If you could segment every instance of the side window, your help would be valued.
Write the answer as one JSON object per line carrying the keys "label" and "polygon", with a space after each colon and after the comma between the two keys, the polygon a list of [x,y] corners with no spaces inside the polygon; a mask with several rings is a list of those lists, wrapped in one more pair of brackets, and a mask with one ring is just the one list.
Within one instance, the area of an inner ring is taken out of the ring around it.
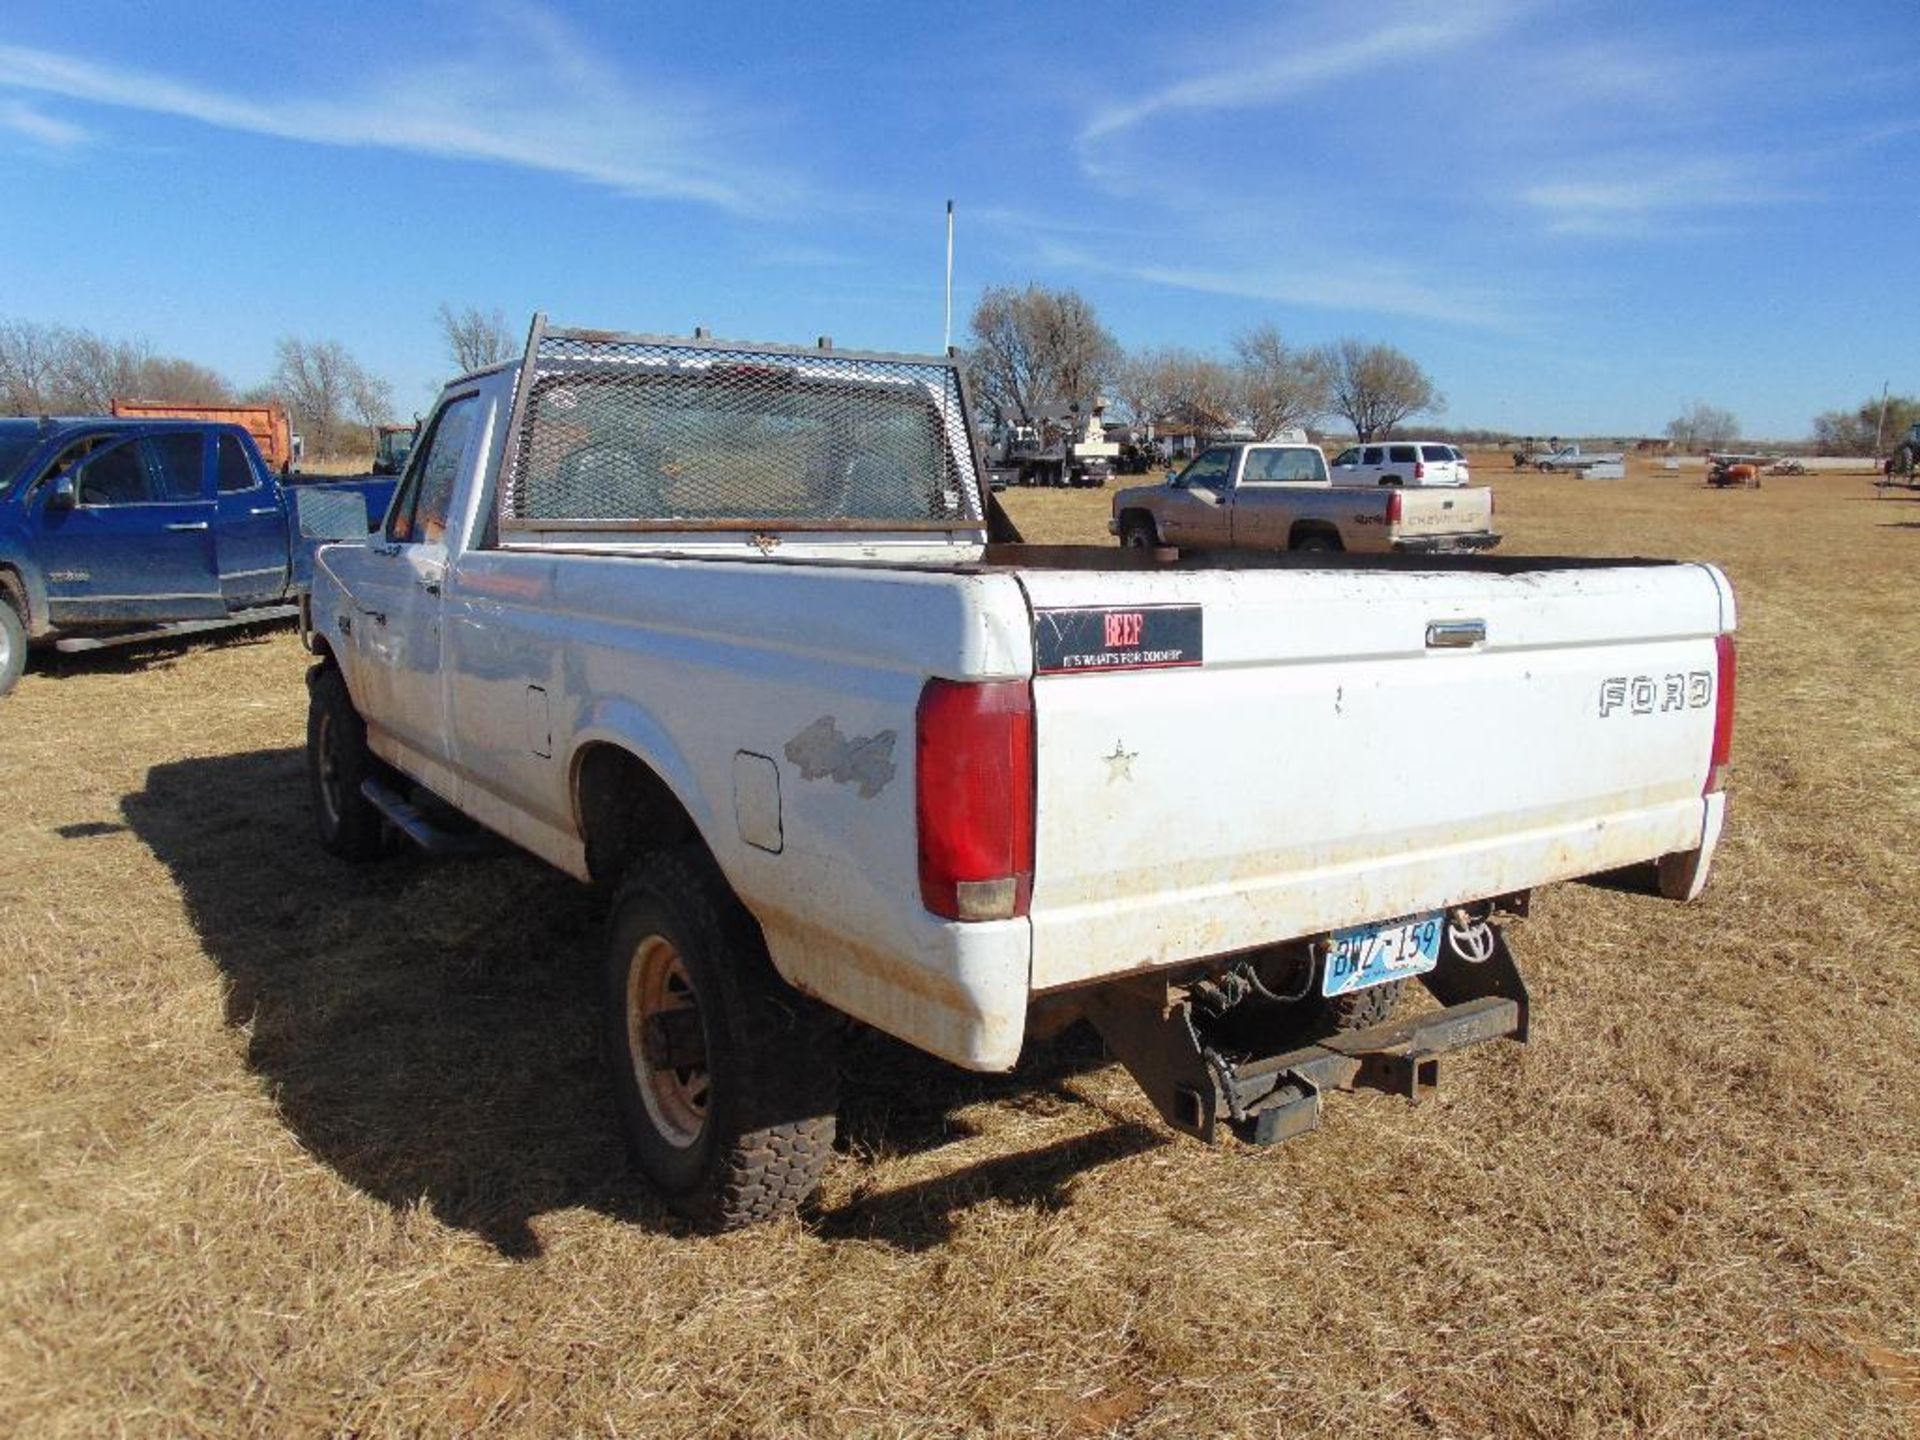
{"label": "side window", "polygon": [[1417,462],[1417,454],[1416,447],[1408,445],[1397,445],[1390,448],[1390,458],[1392,463],[1401,464],[1408,464]]}
{"label": "side window", "polygon": [[147,441],[154,461],[158,490],[156,498],[166,501],[192,501],[203,499],[204,435],[198,431],[160,433]]}
{"label": "side window", "polygon": [[243,491],[258,487],[260,481],[239,440],[234,435],[222,433],[218,438],[217,471],[219,493],[223,494]]}
{"label": "side window", "polygon": [[434,543],[443,539],[453,490],[479,408],[479,396],[470,393],[446,404],[434,418],[428,434],[412,456],[388,529],[388,539],[404,543]]}
{"label": "side window", "polygon": [[151,499],[147,468],[142,455],[140,441],[132,440],[103,451],[91,458],[80,472],[78,486],[78,502],[86,506],[108,506],[145,503]]}
{"label": "side window", "polygon": [[1189,486],[1200,486],[1218,490],[1225,489],[1231,470],[1233,452],[1229,449],[1219,448],[1206,451],[1190,464],[1182,474],[1182,481]]}
{"label": "side window", "polygon": [[1353,466],[1360,463],[1360,450],[1356,447],[1351,447],[1339,454],[1333,462],[1334,466]]}
{"label": "side window", "polygon": [[1370,466],[1375,466],[1383,463],[1383,453],[1381,447],[1368,447],[1364,452],[1363,464]]}

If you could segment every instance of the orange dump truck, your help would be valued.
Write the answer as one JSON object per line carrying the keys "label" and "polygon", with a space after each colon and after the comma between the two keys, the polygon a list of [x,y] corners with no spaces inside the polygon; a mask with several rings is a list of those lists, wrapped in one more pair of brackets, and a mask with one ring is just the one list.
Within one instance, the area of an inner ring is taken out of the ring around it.
{"label": "orange dump truck", "polygon": [[188,405],[130,399],[115,399],[110,407],[115,417],[190,419],[240,425],[251,434],[262,454],[274,471],[285,473],[295,457],[294,443],[287,412],[279,404]]}

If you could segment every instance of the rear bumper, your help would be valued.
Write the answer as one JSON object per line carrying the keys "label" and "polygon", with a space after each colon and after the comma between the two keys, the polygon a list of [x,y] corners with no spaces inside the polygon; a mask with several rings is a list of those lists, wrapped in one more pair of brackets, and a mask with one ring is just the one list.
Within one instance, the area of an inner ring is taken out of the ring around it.
{"label": "rear bumper", "polygon": [[1446,554],[1476,552],[1494,549],[1503,538],[1497,531],[1462,535],[1405,537],[1393,539],[1391,549],[1396,553],[1421,554]]}
{"label": "rear bumper", "polygon": [[1490,926],[1491,945],[1468,955],[1448,933],[1437,968],[1419,978],[1443,1008],[1357,1031],[1337,1032],[1269,1054],[1247,1053],[1248,1030],[1238,1029],[1230,1046],[1218,1042],[1219,1019],[1210,1020],[1186,999],[1157,986],[1123,983],[1091,992],[1085,1001],[1086,1015],[1171,1127],[1209,1142],[1222,1127],[1248,1143],[1271,1144],[1308,1132],[1319,1125],[1324,1094],[1330,1090],[1379,1089],[1417,1100],[1437,1087],[1441,1054],[1500,1039],[1526,1040],[1529,1026],[1529,994],[1502,934]]}

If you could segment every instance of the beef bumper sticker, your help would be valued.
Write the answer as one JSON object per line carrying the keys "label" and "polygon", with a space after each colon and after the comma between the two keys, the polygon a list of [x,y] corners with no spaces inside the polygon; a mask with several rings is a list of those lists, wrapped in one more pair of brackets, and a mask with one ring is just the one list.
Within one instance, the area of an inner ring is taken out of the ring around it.
{"label": "beef bumper sticker", "polygon": [[1203,658],[1202,606],[1196,605],[1165,605],[1161,606],[1046,609],[1035,613],[1036,670],[1043,674],[1201,665]]}

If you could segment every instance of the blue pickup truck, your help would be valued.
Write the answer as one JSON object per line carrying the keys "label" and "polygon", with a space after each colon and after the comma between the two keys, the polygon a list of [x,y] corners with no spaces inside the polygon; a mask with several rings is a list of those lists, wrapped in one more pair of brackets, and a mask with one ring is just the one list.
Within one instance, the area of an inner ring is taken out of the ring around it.
{"label": "blue pickup truck", "polygon": [[255,618],[295,600],[307,583],[313,550],[326,541],[362,535],[385,514],[395,478],[292,484],[276,478],[244,428],[189,420],[43,419],[0,420],[0,696],[10,691],[24,667],[28,645],[88,646],[102,639]]}

